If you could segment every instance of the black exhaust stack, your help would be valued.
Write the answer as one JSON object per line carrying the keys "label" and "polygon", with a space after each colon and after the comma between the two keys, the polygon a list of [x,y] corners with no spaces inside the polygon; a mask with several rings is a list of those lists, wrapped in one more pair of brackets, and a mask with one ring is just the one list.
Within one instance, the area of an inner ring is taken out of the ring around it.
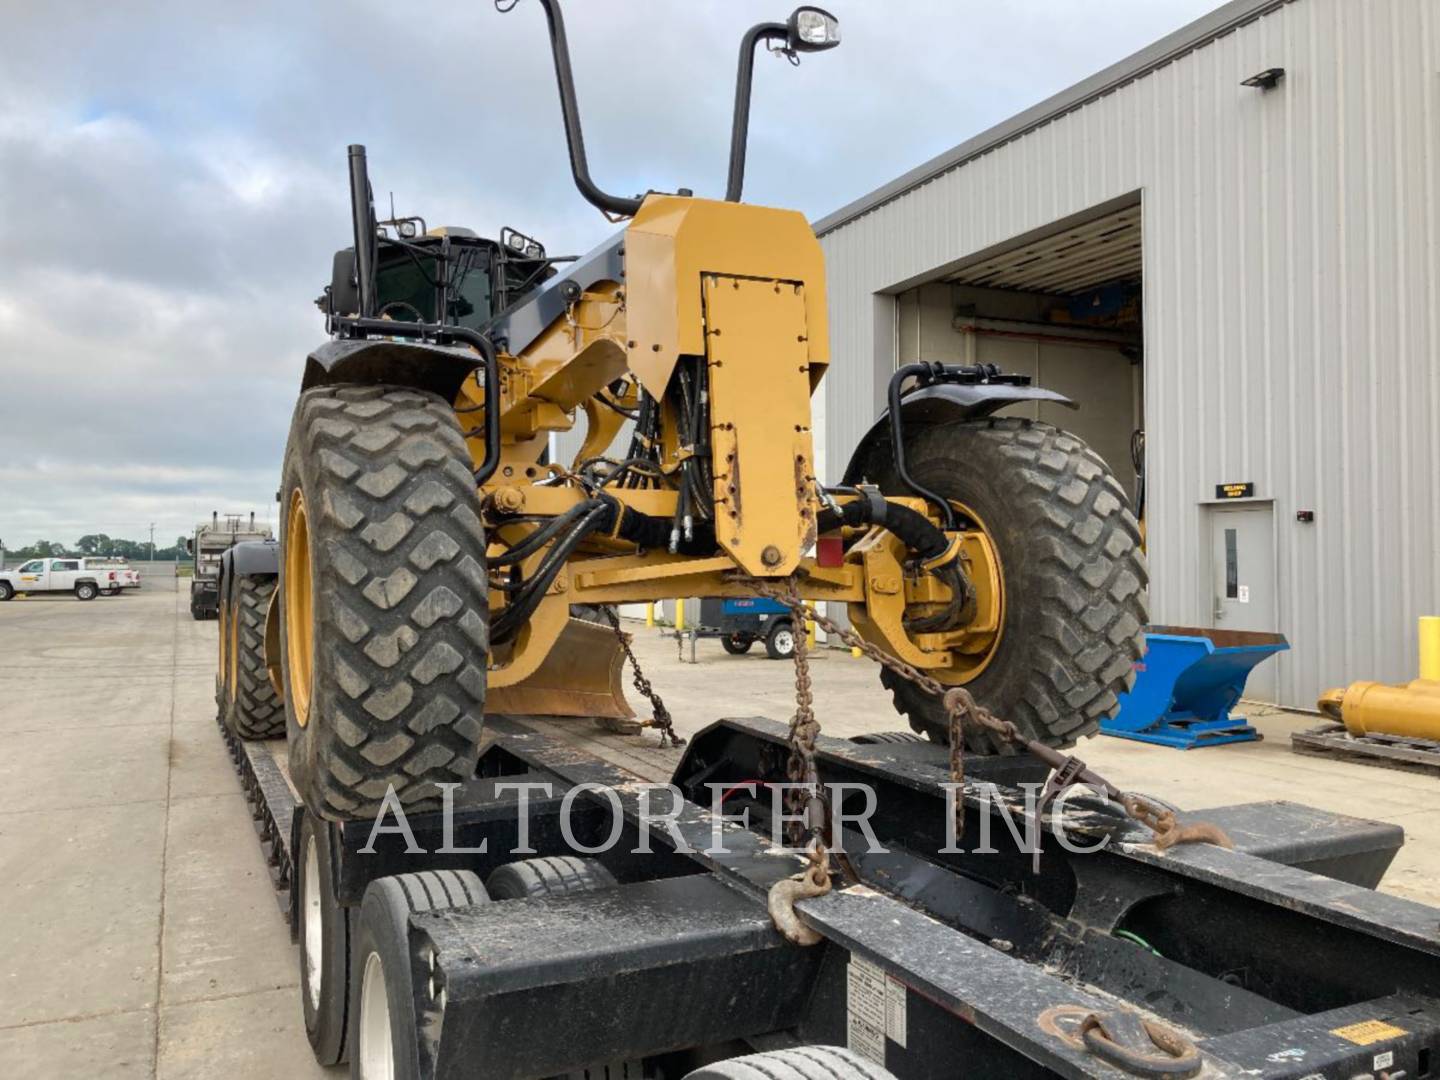
{"label": "black exhaust stack", "polygon": [[371,189],[368,178],[365,146],[358,144],[348,146],[350,191],[354,237],[355,269],[359,294],[359,313],[362,318],[374,317],[375,312],[375,269],[377,258],[377,230]]}

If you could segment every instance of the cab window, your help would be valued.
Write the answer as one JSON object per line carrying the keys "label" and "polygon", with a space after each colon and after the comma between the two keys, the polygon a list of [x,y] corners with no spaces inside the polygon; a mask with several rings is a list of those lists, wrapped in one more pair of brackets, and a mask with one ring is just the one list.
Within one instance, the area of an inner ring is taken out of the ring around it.
{"label": "cab window", "polygon": [[80,569],[78,560],[58,560],[52,563],[52,571],[76,571]]}
{"label": "cab window", "polygon": [[19,572],[24,573],[39,573],[43,568],[43,560],[34,560],[24,564],[19,568]]}
{"label": "cab window", "polygon": [[489,321],[493,313],[491,309],[491,284],[488,260],[482,251],[463,251],[457,260],[453,273],[449,315],[459,325],[477,329]]}

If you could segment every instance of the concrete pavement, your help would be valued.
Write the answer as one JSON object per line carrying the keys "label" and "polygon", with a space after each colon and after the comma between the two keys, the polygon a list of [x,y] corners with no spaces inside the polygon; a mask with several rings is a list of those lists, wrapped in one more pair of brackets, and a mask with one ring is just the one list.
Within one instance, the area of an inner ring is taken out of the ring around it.
{"label": "concrete pavement", "polygon": [[82,603],[68,596],[27,598],[0,606],[0,912],[0,1074],[10,1080],[110,1077],[299,1077],[343,1074],[316,1067],[300,1022],[295,955],[274,900],[238,784],[215,727],[212,695],[216,624],[191,621],[187,594],[161,578],[148,578],[140,593]]}

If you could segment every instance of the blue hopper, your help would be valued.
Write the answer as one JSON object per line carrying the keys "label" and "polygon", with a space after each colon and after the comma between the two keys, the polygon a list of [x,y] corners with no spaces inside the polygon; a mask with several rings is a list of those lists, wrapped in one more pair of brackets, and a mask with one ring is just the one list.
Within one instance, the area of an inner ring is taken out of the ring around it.
{"label": "blue hopper", "polygon": [[1282,634],[1154,625],[1146,631],[1147,654],[1136,665],[1137,678],[1131,691],[1121,695],[1118,715],[1101,723],[1101,733],[1183,749],[1254,740],[1261,737],[1243,717],[1231,717],[1230,710],[1241,698],[1250,672],[1271,655],[1290,647]]}

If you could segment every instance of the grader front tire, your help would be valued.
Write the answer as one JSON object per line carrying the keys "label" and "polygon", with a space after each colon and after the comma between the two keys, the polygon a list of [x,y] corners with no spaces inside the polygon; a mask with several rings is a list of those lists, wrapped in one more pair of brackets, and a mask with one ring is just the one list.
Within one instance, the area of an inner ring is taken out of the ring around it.
{"label": "grader front tire", "polygon": [[481,730],[488,650],[488,618],[485,546],[470,458],[450,404],[434,394],[384,385],[313,388],[302,394],[294,415],[283,471],[280,637],[291,772],[309,810],[334,821],[375,816],[391,789],[407,809],[429,809],[440,805],[439,784],[469,780],[474,772]]}
{"label": "grader front tire", "polygon": [[[1065,747],[1096,731],[1100,721],[1118,711],[1117,694],[1131,688],[1148,617],[1147,574],[1138,528],[1122,489],[1102,459],[1079,438],[1043,423],[1015,418],[994,418],[917,429],[906,451],[914,477],[929,489],[968,508],[983,520],[1001,566],[1004,611],[1000,638],[987,665],[966,685],[978,702],[1049,746]],[[938,742],[948,742],[948,723],[938,700],[885,670],[880,677],[914,730]],[[986,753],[1014,753],[1013,746],[972,730],[965,741],[970,749]],[[886,494],[905,493],[893,473],[879,478]]]}

